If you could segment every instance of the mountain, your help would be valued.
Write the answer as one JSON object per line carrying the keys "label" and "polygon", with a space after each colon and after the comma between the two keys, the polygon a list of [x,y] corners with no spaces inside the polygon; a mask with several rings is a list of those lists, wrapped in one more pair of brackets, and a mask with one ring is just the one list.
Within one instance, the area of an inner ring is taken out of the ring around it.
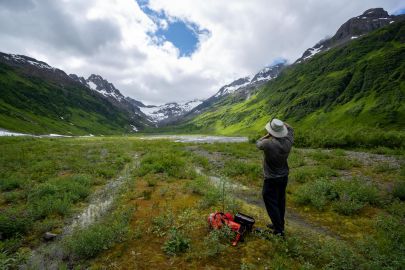
{"label": "mountain", "polygon": [[161,126],[175,121],[182,118],[185,115],[197,106],[203,102],[198,100],[191,101],[180,103],[173,102],[158,106],[152,105],[147,106],[143,104],[139,104],[139,109],[153,122],[157,125]]}
{"label": "mountain", "polygon": [[296,145],[323,147],[334,146],[343,147],[348,146],[355,147],[376,146],[405,147],[405,60],[405,21],[399,20],[362,36],[318,54],[303,62],[285,67],[277,77],[269,81],[248,99],[236,101],[231,94],[220,102],[215,104],[201,114],[188,119],[177,126],[165,129],[180,132],[198,132],[222,134],[226,135],[241,134],[256,136],[264,131],[263,126],[274,116],[284,119],[296,129]]}
{"label": "mountain", "polygon": [[[125,104],[125,100],[119,92],[110,84],[96,76],[90,76],[89,80],[73,75],[68,76],[64,71],[50,66],[46,63],[26,56],[0,53],[0,127],[9,130],[26,133],[42,134],[47,133],[74,134],[112,134],[133,132],[144,128],[150,125],[149,120],[137,109]],[[90,89],[95,85],[95,90]]]}
{"label": "mountain", "polygon": [[91,74],[87,80],[74,74],[68,75],[74,80],[78,82],[84,86],[98,93],[108,100],[116,106],[123,110],[127,112],[127,113],[133,121],[141,123],[137,125],[133,125],[133,131],[139,131],[138,126],[142,127],[147,126],[153,126],[153,121],[139,109],[140,106],[144,106],[142,102],[136,100],[129,97],[125,97],[114,85],[99,75]]}
{"label": "mountain", "polygon": [[238,79],[220,88],[217,93],[205,100],[204,100],[194,108],[175,121],[170,122],[170,124],[177,124],[181,122],[192,118],[214,107],[213,106],[222,102],[229,102],[232,98],[232,102],[236,102],[246,100],[250,98],[259,88],[267,82],[277,77],[280,72],[284,69],[287,63],[283,62],[270,66],[264,68],[254,75]]}
{"label": "mountain", "polygon": [[142,122],[147,126],[154,127],[163,125],[177,120],[201,103],[202,101],[196,100],[180,103],[173,102],[161,105],[146,105],[139,101],[132,98],[123,96],[121,92],[111,83],[106,80],[99,75],[91,74],[87,80],[74,74],[70,74],[69,76],[76,81],[93,90],[101,94],[114,104],[128,112],[132,118]]}
{"label": "mountain", "polygon": [[333,37],[319,41],[315,46],[310,48],[306,50],[300,58],[296,60],[296,63],[299,63],[311,58],[316,54],[344,44],[350,41],[368,33],[392,23],[403,20],[405,19],[405,15],[389,15],[387,11],[382,8],[375,8],[367,10],[362,14],[356,17],[350,19],[341,26],[337,31]]}

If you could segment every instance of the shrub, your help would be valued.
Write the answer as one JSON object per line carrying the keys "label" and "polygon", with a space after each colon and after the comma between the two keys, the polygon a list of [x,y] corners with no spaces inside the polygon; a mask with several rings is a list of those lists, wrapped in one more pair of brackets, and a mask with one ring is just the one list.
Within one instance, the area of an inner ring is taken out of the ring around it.
{"label": "shrub", "polygon": [[388,172],[396,170],[396,167],[392,166],[390,163],[386,162],[380,162],[382,163],[378,163],[373,169],[373,171],[377,173],[381,173]]}
{"label": "shrub", "polygon": [[18,252],[12,255],[11,255],[4,251],[0,250],[0,269],[19,269],[23,263],[27,260],[28,256],[29,255],[25,252]]}
{"label": "shrub", "polygon": [[220,229],[210,231],[208,235],[204,237],[203,244],[203,248],[202,255],[205,257],[213,257],[219,254],[224,251],[229,244],[231,240],[235,238],[235,234],[229,227],[225,226]]}
{"label": "shrub", "polygon": [[0,212],[0,230],[3,238],[10,238],[19,234],[24,234],[31,228],[32,224],[32,220],[26,213],[13,209],[10,209]]}
{"label": "shrub", "polygon": [[0,179],[0,190],[3,191],[10,191],[21,187],[23,183],[23,180],[19,178],[11,177],[7,178],[3,178],[1,181]]}
{"label": "shrub", "polygon": [[57,214],[63,216],[69,215],[72,204],[67,196],[61,198],[57,198],[53,196],[46,196],[41,199],[31,201],[29,208],[30,215],[36,220],[45,218],[52,214]]}
{"label": "shrub", "polygon": [[185,236],[181,231],[176,228],[173,227],[170,231],[168,239],[165,242],[162,248],[165,253],[170,256],[174,256],[187,251],[190,247],[190,239]]}
{"label": "shrub", "polygon": [[20,191],[9,191],[11,192],[7,192],[3,193],[3,198],[4,196],[5,203],[10,203],[15,204],[19,201],[25,198],[26,196],[26,194],[24,192]]}
{"label": "shrub", "polygon": [[88,259],[94,257],[102,251],[111,248],[116,243],[124,240],[129,231],[128,223],[129,224],[131,210],[125,210],[127,211],[115,213],[109,220],[102,223],[94,224],[82,229],[75,231],[70,237],[66,239],[64,243],[68,251],[75,256],[81,259]]}
{"label": "shrub", "polygon": [[365,205],[365,203],[364,202],[360,202],[356,200],[354,200],[350,198],[346,198],[344,197],[339,200],[334,202],[333,205],[333,209],[340,214],[345,215],[352,215],[359,212]]}
{"label": "shrub", "polygon": [[334,190],[333,185],[329,180],[321,178],[313,182],[310,182],[299,187],[295,193],[294,199],[298,204],[307,205],[311,205],[319,210],[324,210],[325,207],[328,201],[337,198],[337,194]]}
{"label": "shrub", "polygon": [[199,195],[203,195],[210,187],[210,185],[207,178],[203,176],[197,176],[196,178],[187,184],[187,189],[191,192]]}
{"label": "shrub", "polygon": [[327,160],[333,157],[328,153],[320,150],[316,150],[318,151],[311,152],[309,155],[311,158],[317,161],[322,161]]}
{"label": "shrub", "polygon": [[291,170],[290,178],[300,183],[303,183],[321,178],[331,177],[332,176],[337,176],[337,172],[333,170],[328,167],[319,165],[321,166],[311,167],[304,167],[298,168]]}
{"label": "shrub", "polygon": [[330,153],[334,156],[345,156],[346,154],[344,150],[342,149],[333,149]]}
{"label": "shrub", "polygon": [[256,181],[262,178],[262,168],[260,164],[252,162],[249,162],[234,160],[230,161],[226,161],[223,169],[223,173],[227,176],[232,177],[237,177],[241,178],[247,182]]}
{"label": "shrub", "polygon": [[151,152],[144,155],[141,161],[140,167],[138,171],[138,175],[143,176],[149,173],[164,173],[172,177],[183,179],[189,178],[191,179],[195,178],[196,174],[192,168],[192,166],[188,166],[186,159],[182,156],[180,152],[176,151],[177,152]]}
{"label": "shrub", "polygon": [[160,237],[165,235],[168,229],[174,225],[175,219],[174,215],[172,211],[168,211],[164,213],[157,216],[152,219],[152,225],[151,229],[153,233]]}
{"label": "shrub", "polygon": [[204,209],[208,208],[217,204],[222,201],[222,193],[217,187],[211,186],[206,190],[206,191],[203,196],[203,197],[200,202],[200,207]]}
{"label": "shrub", "polygon": [[354,178],[350,181],[344,180],[339,180],[334,183],[335,189],[338,194],[341,200],[350,200],[355,201],[361,203],[368,203],[376,206],[381,205],[382,199],[378,189],[374,186],[358,179]]}
{"label": "shrub", "polygon": [[79,175],[75,176],[56,178],[35,187],[28,197],[29,204],[31,213],[35,219],[39,219],[44,218],[52,214],[58,214],[63,216],[68,214],[72,204],[84,199],[90,194],[90,180],[87,176]]}
{"label": "shrub", "polygon": [[295,194],[294,200],[299,204],[306,205],[311,205],[319,210],[323,210],[330,201],[333,201],[333,210],[341,214],[349,215],[359,212],[366,204],[377,205],[381,205],[382,199],[378,190],[375,186],[369,185],[357,179],[354,179],[350,181],[344,180],[339,180],[335,182],[331,182],[325,179],[320,179],[316,181],[307,183],[298,188]]}
{"label": "shrub", "polygon": [[292,151],[289,156],[288,161],[290,167],[293,168],[301,167],[306,165],[305,159],[301,154],[301,153],[294,151]]}
{"label": "shrub", "polygon": [[405,218],[405,202],[401,201],[397,199],[396,198],[389,206],[388,204],[387,210],[389,213],[400,218]]}
{"label": "shrub", "polygon": [[397,181],[394,185],[392,192],[392,195],[396,198],[401,199],[399,200],[405,201],[405,181]]}
{"label": "shrub", "polygon": [[347,158],[338,156],[339,157],[332,158],[330,159],[325,163],[333,169],[343,170],[347,170],[351,168],[354,164],[348,159]]}
{"label": "shrub", "polygon": [[361,268],[366,269],[402,269],[405,264],[405,230],[402,220],[391,216],[379,216],[375,223],[375,227],[378,233],[374,236],[369,236],[364,240],[359,243],[359,248],[361,253],[367,260]]}

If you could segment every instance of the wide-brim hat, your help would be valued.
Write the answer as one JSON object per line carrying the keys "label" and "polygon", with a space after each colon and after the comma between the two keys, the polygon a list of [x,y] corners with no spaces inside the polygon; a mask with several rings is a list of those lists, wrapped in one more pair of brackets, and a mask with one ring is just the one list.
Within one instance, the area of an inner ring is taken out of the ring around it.
{"label": "wide-brim hat", "polygon": [[287,136],[288,132],[287,128],[284,123],[284,122],[278,119],[273,119],[272,121],[266,124],[265,128],[268,132],[268,133],[277,138],[281,138]]}

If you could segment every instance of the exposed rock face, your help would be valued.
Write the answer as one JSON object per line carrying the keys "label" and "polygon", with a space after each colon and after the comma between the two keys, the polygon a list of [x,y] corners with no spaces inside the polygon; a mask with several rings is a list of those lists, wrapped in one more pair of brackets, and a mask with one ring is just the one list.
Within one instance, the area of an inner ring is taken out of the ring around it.
{"label": "exposed rock face", "polygon": [[[140,126],[153,126],[153,121],[139,109],[140,106],[144,106],[142,102],[136,100],[125,96],[111,83],[103,78],[102,76],[94,74],[90,75],[88,79],[85,79],[74,74],[69,74],[70,78],[79,83],[87,87],[100,94],[114,104],[128,112],[131,118],[132,119],[141,124]],[[138,126],[132,125],[133,132],[139,131],[140,127]]]}
{"label": "exposed rock face", "polygon": [[267,82],[277,77],[280,73],[286,66],[286,62],[284,62],[271,66],[266,67],[254,75],[238,79],[220,88],[216,94],[205,100],[200,104],[193,109],[188,113],[183,116],[188,118],[192,117],[203,112],[218,102],[231,95],[235,100],[235,101],[248,99],[261,86]]}
{"label": "exposed rock face", "polygon": [[89,77],[86,81],[87,85],[92,89],[98,92],[107,97],[111,97],[119,101],[123,100],[125,98],[124,97],[119,90],[115,88],[115,86],[111,83],[104,79],[99,75],[92,74]]}
{"label": "exposed rock face", "polygon": [[27,56],[21,55],[1,53],[0,51],[0,62],[3,62],[10,66],[18,68],[21,72],[29,76],[37,76],[46,79],[63,86],[64,85],[71,83],[71,81],[68,76],[65,72],[59,69],[50,66],[46,63]]}
{"label": "exposed rock face", "polygon": [[387,11],[382,8],[374,8],[372,9],[366,10],[363,14],[356,17],[350,19],[341,26],[337,31],[334,36],[328,39],[323,40],[317,43],[314,47],[307,49],[299,59],[297,59],[296,64],[311,58],[315,54],[346,43],[363,35],[385,26],[391,23],[405,19],[405,15],[389,15]]}
{"label": "exposed rock face", "polygon": [[164,125],[175,121],[179,119],[185,115],[198,105],[202,103],[202,101],[198,100],[191,101],[180,103],[173,102],[158,106],[151,105],[147,106],[144,105],[140,106],[141,111],[146,115],[154,122],[158,125]]}
{"label": "exposed rock face", "polygon": [[75,81],[88,87],[86,80],[84,77],[80,77],[75,74],[69,74],[69,77],[73,79]]}

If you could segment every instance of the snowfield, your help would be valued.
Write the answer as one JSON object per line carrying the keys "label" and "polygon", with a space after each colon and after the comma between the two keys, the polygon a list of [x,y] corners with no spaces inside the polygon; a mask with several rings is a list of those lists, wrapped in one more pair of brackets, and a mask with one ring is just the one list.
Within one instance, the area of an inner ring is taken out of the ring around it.
{"label": "snowfield", "polygon": [[143,107],[139,107],[142,112],[147,116],[148,116],[150,120],[156,123],[164,120],[170,117],[183,115],[202,103],[202,101],[198,100],[194,100],[192,101],[180,103],[168,103],[163,105],[155,106]]}

